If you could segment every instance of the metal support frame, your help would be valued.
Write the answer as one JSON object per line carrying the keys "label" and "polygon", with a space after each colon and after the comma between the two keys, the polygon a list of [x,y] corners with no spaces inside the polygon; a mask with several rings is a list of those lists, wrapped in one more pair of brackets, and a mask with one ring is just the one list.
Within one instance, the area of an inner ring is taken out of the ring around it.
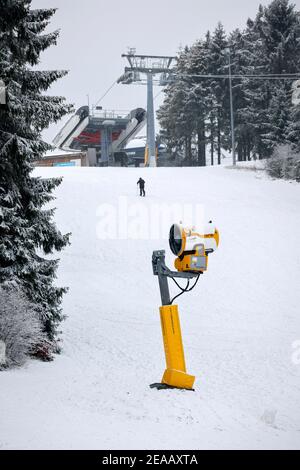
{"label": "metal support frame", "polygon": [[156,167],[156,149],[155,122],[154,110],[153,87],[153,78],[152,73],[148,73],[147,76],[147,135],[148,155],[149,167]]}
{"label": "metal support frame", "polygon": [[112,163],[113,157],[111,154],[110,148],[112,139],[112,131],[110,127],[103,127],[101,130],[101,162],[106,163],[109,165],[113,164]]}
{"label": "metal support frame", "polygon": [[148,167],[157,167],[156,156],[155,116],[154,109],[153,88],[153,84],[157,75],[164,75],[164,81],[159,81],[158,84],[167,83],[167,75],[172,73],[171,64],[177,58],[169,56],[136,55],[135,49],[131,49],[128,54],[121,55],[128,60],[129,67],[125,67],[125,73],[118,79],[118,83],[129,84],[143,83],[140,77],[140,73],[146,75],[147,79],[147,136],[148,156]]}
{"label": "metal support frame", "polygon": [[163,375],[161,383],[156,383],[149,386],[152,388],[162,389],[175,388],[193,390],[195,377],[187,373],[185,359],[181,330],[178,306],[171,304],[168,282],[168,277],[190,279],[199,275],[198,273],[172,271],[165,265],[165,250],[153,251],[152,260],[153,273],[158,276],[162,303],[160,310],[160,316],[163,339],[166,362],[166,368]]}
{"label": "metal support frame", "polygon": [[191,279],[197,277],[200,273],[184,272],[172,271],[166,266],[165,261],[165,250],[160,250],[158,251],[154,251],[152,256],[152,260],[153,274],[158,276],[160,291],[161,298],[163,306],[171,304],[170,293],[169,291],[168,278],[176,278]]}

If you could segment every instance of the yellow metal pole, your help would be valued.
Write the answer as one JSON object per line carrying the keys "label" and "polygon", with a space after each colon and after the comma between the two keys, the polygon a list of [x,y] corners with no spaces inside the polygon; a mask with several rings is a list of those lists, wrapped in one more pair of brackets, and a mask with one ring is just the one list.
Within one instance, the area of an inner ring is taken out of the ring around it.
{"label": "yellow metal pole", "polygon": [[147,167],[149,163],[149,149],[147,144],[145,148],[144,161],[144,166]]}
{"label": "yellow metal pole", "polygon": [[162,383],[178,388],[191,389],[193,388],[195,377],[186,373],[186,369],[184,353],[179,316],[178,307],[177,305],[166,305],[161,307],[160,308],[160,315],[166,362],[166,369],[162,379]]}

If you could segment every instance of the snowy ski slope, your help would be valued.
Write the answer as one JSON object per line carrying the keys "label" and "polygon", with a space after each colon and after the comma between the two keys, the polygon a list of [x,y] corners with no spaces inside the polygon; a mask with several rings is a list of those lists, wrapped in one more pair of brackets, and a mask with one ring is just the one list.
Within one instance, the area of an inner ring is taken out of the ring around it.
{"label": "snowy ski slope", "polygon": [[[123,449],[280,448],[300,448],[300,355],[296,341],[300,342],[300,242],[300,184],[269,180],[263,172],[237,171],[224,168],[187,169],[141,169],[45,168],[34,171],[44,177],[63,175],[65,180],[57,191],[56,220],[61,230],[73,232],[72,245],[62,253],[58,283],[71,287],[63,305],[68,318],[63,327],[64,352],[52,364],[29,361],[23,369],[0,373],[0,449],[81,448]],[[101,240],[100,213],[111,208],[118,217],[118,208],[126,203],[132,219],[134,211],[150,214],[159,203],[203,203],[208,217],[215,221],[220,231],[221,239],[219,250],[209,257],[209,270],[200,280],[196,290],[178,299],[188,372],[197,376],[195,392],[150,390],[149,383],[160,381],[165,366],[158,310],[160,302],[157,278],[152,275],[151,258],[153,249],[167,249],[169,266],[173,261],[166,239],[122,240]],[[141,175],[146,181],[147,198],[141,200],[136,194],[136,182]]]}

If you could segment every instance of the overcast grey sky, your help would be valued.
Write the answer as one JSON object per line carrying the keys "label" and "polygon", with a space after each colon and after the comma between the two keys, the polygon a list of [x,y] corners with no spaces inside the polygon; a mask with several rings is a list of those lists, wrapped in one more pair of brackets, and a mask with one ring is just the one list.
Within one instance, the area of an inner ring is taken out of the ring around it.
{"label": "overcast grey sky", "polygon": [[[58,9],[51,23],[51,30],[61,29],[61,35],[57,46],[49,48],[41,57],[41,69],[69,69],[69,75],[55,84],[50,93],[62,95],[78,107],[87,103],[87,94],[89,94],[91,103],[97,101],[117,78],[124,72],[125,60],[120,57],[130,47],[134,47],[139,54],[175,55],[180,46],[190,45],[205,34],[208,29],[213,30],[220,20],[228,32],[237,27],[243,27],[248,17],[255,17],[259,3],[267,5],[271,0],[126,0],[33,0],[32,4],[34,8],[57,7]],[[100,105],[107,109],[132,109],[136,107],[144,107],[146,103],[146,86],[134,86],[116,85]],[[58,126],[52,126],[45,134],[46,140],[51,140],[62,123]],[[163,94],[156,100],[156,106],[160,104]],[[295,0],[296,7],[300,10],[300,0]]]}

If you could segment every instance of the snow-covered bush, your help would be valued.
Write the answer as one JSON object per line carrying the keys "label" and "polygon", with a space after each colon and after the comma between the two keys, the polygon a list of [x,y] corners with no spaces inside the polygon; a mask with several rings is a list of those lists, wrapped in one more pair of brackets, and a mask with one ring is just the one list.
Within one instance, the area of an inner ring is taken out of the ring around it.
{"label": "snow-covered bush", "polygon": [[6,289],[0,286],[0,341],[4,357],[0,360],[0,369],[23,365],[27,356],[35,352],[37,348],[41,348],[45,341],[40,321],[34,308],[20,289]]}
{"label": "snow-covered bush", "polygon": [[266,163],[266,168],[267,172],[271,177],[276,178],[282,178],[283,176],[282,170],[283,164],[283,162],[281,158],[277,157],[276,158],[272,157],[273,158],[268,159]]}
{"label": "snow-covered bush", "polygon": [[272,156],[266,163],[266,169],[268,173],[271,177],[278,178],[282,178],[291,180],[295,180],[300,183],[300,155],[296,153],[292,150],[291,146],[287,145],[281,145],[276,147]]}

